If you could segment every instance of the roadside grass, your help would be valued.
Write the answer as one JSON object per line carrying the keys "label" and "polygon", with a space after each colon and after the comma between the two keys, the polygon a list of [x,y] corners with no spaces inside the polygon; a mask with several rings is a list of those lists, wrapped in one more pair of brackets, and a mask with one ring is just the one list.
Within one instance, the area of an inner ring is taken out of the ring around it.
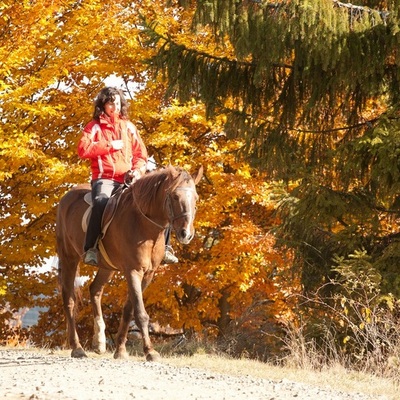
{"label": "roadside grass", "polygon": [[278,366],[254,360],[229,358],[220,356],[203,354],[196,354],[191,357],[184,356],[163,358],[163,362],[179,367],[188,367],[203,369],[217,373],[238,376],[244,375],[259,378],[277,381],[278,382],[284,380],[303,383],[311,385],[349,393],[361,393],[376,397],[381,396],[385,396],[391,400],[395,400],[399,399],[399,387],[393,382],[388,379],[383,378],[369,374],[347,370],[340,365],[333,366],[319,370],[304,369],[282,366]]}
{"label": "roadside grass", "polygon": [[[156,349],[164,356],[162,362],[178,367],[189,367],[208,370],[217,373],[238,376],[247,376],[277,381],[278,382],[283,380],[297,382],[348,393],[362,393],[374,397],[384,396],[389,400],[399,400],[400,383],[391,378],[383,377],[380,370],[376,373],[357,371],[350,368],[346,368],[339,358],[332,360],[321,360],[318,352],[310,350],[301,352],[291,343],[289,356],[277,362],[266,362],[244,357],[232,357],[219,351],[218,347],[205,343],[193,341],[189,341],[178,347],[165,343]],[[141,351],[132,349],[131,353],[140,358]],[[302,361],[298,362],[301,356]]]}

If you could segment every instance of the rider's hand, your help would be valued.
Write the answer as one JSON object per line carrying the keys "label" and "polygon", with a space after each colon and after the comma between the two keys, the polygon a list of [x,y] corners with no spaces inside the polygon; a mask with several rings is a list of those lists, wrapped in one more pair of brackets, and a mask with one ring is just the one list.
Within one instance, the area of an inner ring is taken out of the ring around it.
{"label": "rider's hand", "polygon": [[123,148],[123,141],[121,140],[113,140],[112,142],[111,140],[111,145],[114,150],[119,150]]}
{"label": "rider's hand", "polygon": [[140,174],[138,170],[132,171],[130,170],[126,172],[124,178],[124,183],[129,186],[136,182],[140,177]]}

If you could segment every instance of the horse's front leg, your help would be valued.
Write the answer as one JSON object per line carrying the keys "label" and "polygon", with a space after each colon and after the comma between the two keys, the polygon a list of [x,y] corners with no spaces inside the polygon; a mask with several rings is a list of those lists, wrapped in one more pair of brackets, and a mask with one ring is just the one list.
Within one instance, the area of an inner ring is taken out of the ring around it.
{"label": "horse's front leg", "polygon": [[116,343],[116,349],[114,355],[114,359],[128,359],[128,354],[126,349],[126,345],[127,337],[129,329],[129,325],[133,318],[133,307],[129,293],[128,297],[124,305],[121,319],[119,329],[117,334]]}
{"label": "horse's front leg", "polygon": [[148,329],[149,321],[149,317],[145,309],[143,300],[142,289],[142,275],[136,271],[132,271],[127,274],[128,290],[128,299],[124,307],[123,318],[122,317],[120,328],[117,337],[117,348],[114,358],[120,358],[119,356],[125,353],[126,355],[126,350],[125,345],[130,322],[133,316],[142,336],[143,342],[143,348],[147,361],[157,361],[160,357],[158,352],[155,351],[151,342]]}
{"label": "horse's front leg", "polygon": [[90,296],[91,300],[92,310],[94,321],[94,334],[92,342],[92,346],[94,351],[99,354],[102,354],[106,352],[106,347],[105,324],[103,317],[101,305],[101,300],[104,288],[106,283],[110,280],[114,273],[114,271],[109,270],[100,268],[97,273],[93,281],[90,286]]}

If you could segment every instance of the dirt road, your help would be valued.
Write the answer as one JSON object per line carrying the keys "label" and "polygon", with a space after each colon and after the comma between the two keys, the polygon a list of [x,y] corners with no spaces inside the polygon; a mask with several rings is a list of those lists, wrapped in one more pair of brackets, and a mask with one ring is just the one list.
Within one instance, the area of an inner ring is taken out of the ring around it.
{"label": "dirt road", "polygon": [[13,399],[64,400],[123,400],[127,399],[158,400],[202,399],[225,400],[288,400],[292,399],[301,400],[365,400],[374,398],[359,394],[350,394],[283,380],[278,382],[266,379],[252,378],[248,376],[239,377],[216,374],[212,372],[186,367],[180,368],[163,363],[151,363],[136,361],[115,361],[110,354],[102,358],[72,359],[68,356],[55,355],[50,353],[11,349],[13,350],[0,350],[0,398],[7,400]]}

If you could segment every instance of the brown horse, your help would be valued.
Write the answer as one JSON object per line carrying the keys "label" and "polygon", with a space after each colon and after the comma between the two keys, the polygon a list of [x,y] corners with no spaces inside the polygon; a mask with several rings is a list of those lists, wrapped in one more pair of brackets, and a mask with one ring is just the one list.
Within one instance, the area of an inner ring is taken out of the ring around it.
{"label": "brown horse", "polygon": [[[150,339],[148,329],[149,317],[145,309],[142,294],[151,281],[163,258],[165,242],[164,231],[167,226],[171,225],[179,242],[186,244],[190,242],[194,235],[193,225],[198,197],[195,186],[201,178],[203,173],[202,167],[192,176],[182,169],[170,166],[147,174],[123,192],[114,216],[102,241],[108,257],[107,261],[100,255],[99,260],[99,268],[93,281],[90,286],[90,295],[94,319],[93,349],[98,353],[104,353],[106,349],[105,327],[101,307],[101,298],[105,284],[110,280],[115,271],[109,267],[110,263],[124,274],[128,285],[128,297],[124,306],[116,341],[116,349],[113,358],[126,358],[128,354],[125,346],[130,322],[134,319],[142,335],[144,352],[147,360],[152,361],[158,359],[159,355],[154,349]],[[72,357],[87,357],[77,335],[74,312],[76,299],[74,284],[83,251],[84,237],[82,218],[88,206],[84,200],[84,195],[90,191],[89,185],[81,185],[71,189],[61,200],[58,208],[56,226],[57,250],[59,261],[59,280],[67,323],[69,342]]]}

